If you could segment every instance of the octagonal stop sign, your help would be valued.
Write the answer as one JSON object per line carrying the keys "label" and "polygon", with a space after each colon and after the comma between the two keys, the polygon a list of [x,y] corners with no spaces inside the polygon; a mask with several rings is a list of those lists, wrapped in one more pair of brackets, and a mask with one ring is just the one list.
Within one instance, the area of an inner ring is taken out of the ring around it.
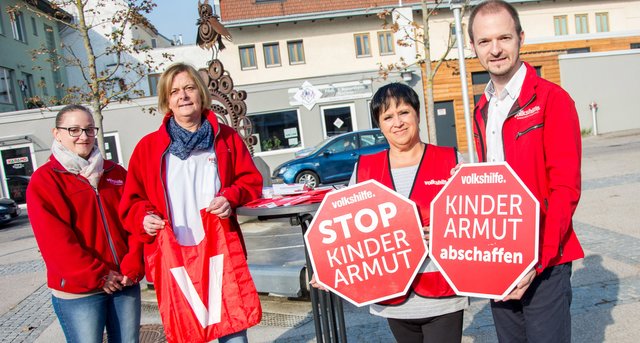
{"label": "octagonal stop sign", "polygon": [[369,180],[355,185],[328,193],[321,204],[304,237],[317,282],[357,306],[361,306],[397,297],[406,293],[426,256],[427,250],[417,209],[414,203],[374,180]]}
{"label": "octagonal stop sign", "polygon": [[539,203],[507,163],[463,164],[431,203],[430,257],[438,267],[457,294],[498,299],[504,298],[537,262],[538,250]]}

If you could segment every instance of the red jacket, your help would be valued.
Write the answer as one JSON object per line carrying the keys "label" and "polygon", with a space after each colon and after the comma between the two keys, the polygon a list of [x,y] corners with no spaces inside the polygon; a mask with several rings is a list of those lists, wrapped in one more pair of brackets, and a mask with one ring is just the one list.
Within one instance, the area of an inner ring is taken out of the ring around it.
{"label": "red jacket", "polygon": [[[171,226],[170,210],[167,203],[165,158],[170,144],[170,137],[167,130],[167,123],[170,117],[166,115],[161,126],[158,130],[143,137],[134,150],[129,163],[129,173],[123,197],[119,208],[121,217],[127,228],[143,242],[148,243],[145,247],[145,257],[155,250],[155,238],[144,231],[143,220],[148,213],[154,213],[167,220]],[[216,156],[221,186],[219,194],[227,198],[233,209],[259,197],[262,190],[262,176],[256,168],[245,144],[235,130],[228,126],[218,123],[215,115],[211,110],[206,110],[205,114],[212,126],[214,135],[214,148]],[[229,219],[230,229],[236,232],[242,238],[236,216],[232,215]]]}
{"label": "red jacket", "polygon": [[[581,176],[581,133],[575,105],[569,94],[557,85],[539,77],[533,67],[525,63],[527,70],[524,82],[519,97],[513,106],[504,123],[502,133],[505,159],[527,186],[540,203],[540,256],[536,269],[539,274],[547,267],[564,263],[584,257],[583,251],[573,229],[572,218],[580,198]],[[483,95],[474,110],[474,133],[477,152],[480,162],[486,162],[486,145],[485,136],[488,100]]]}
{"label": "red jacket", "polygon": [[[433,200],[451,175],[451,171],[457,164],[457,153],[454,148],[434,146],[427,143],[418,171],[414,180],[409,199],[416,203],[419,213],[422,226],[430,226],[430,205]],[[391,174],[389,151],[385,150],[375,154],[360,156],[357,166],[356,182],[372,179],[378,181],[388,187],[395,190],[395,186]],[[440,272],[434,271],[433,272],[418,273],[411,286],[411,290],[422,297],[442,297],[456,295]],[[407,298],[408,294],[403,296],[380,303],[386,305],[397,305],[403,303]]]}
{"label": "red jacket", "polygon": [[96,191],[86,178],[68,172],[52,155],[49,161],[36,170],[32,176],[27,191],[27,200],[29,216],[35,237],[47,268],[48,286],[53,289],[71,293],[85,293],[100,290],[104,284],[104,277],[112,270],[118,271],[136,282],[143,278],[142,244],[125,230],[118,216],[118,207],[124,187],[126,172],[124,168],[108,160],[104,160],[104,172]]}

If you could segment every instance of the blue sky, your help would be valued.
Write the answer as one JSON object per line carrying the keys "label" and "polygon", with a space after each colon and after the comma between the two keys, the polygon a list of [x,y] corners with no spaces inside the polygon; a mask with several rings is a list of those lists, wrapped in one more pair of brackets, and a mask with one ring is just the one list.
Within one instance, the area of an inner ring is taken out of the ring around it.
{"label": "blue sky", "polygon": [[[157,5],[151,13],[146,16],[150,21],[158,30],[161,34],[170,39],[175,35],[182,34],[184,44],[194,44],[197,32],[196,20],[198,19],[198,11],[197,6],[198,0],[154,0],[155,4]],[[210,0],[210,3],[214,2]]]}

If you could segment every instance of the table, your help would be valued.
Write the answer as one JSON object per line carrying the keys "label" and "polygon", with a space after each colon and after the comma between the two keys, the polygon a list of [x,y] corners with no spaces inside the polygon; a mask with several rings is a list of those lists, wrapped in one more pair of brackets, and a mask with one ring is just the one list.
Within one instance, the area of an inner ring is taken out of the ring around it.
{"label": "table", "polygon": [[[342,302],[340,298],[336,295],[327,291],[323,291],[310,287],[310,295],[317,343],[330,342],[347,342]],[[313,217],[313,213],[315,213],[321,204],[319,203],[268,208],[258,208],[240,207],[236,209],[236,214],[246,216],[258,217],[259,220],[266,220],[280,218],[287,218],[292,219],[301,226],[303,236],[305,234]],[[305,242],[305,254],[308,279],[310,280],[313,274],[312,266],[307,251]]]}

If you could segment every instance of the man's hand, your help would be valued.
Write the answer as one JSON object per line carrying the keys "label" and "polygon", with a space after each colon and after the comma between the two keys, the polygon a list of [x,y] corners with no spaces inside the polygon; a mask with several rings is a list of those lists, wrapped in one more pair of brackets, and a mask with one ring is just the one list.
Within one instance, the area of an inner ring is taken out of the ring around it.
{"label": "man's hand", "polygon": [[506,297],[501,300],[495,300],[497,301],[520,300],[534,279],[536,275],[536,269],[531,269],[518,284]]}

